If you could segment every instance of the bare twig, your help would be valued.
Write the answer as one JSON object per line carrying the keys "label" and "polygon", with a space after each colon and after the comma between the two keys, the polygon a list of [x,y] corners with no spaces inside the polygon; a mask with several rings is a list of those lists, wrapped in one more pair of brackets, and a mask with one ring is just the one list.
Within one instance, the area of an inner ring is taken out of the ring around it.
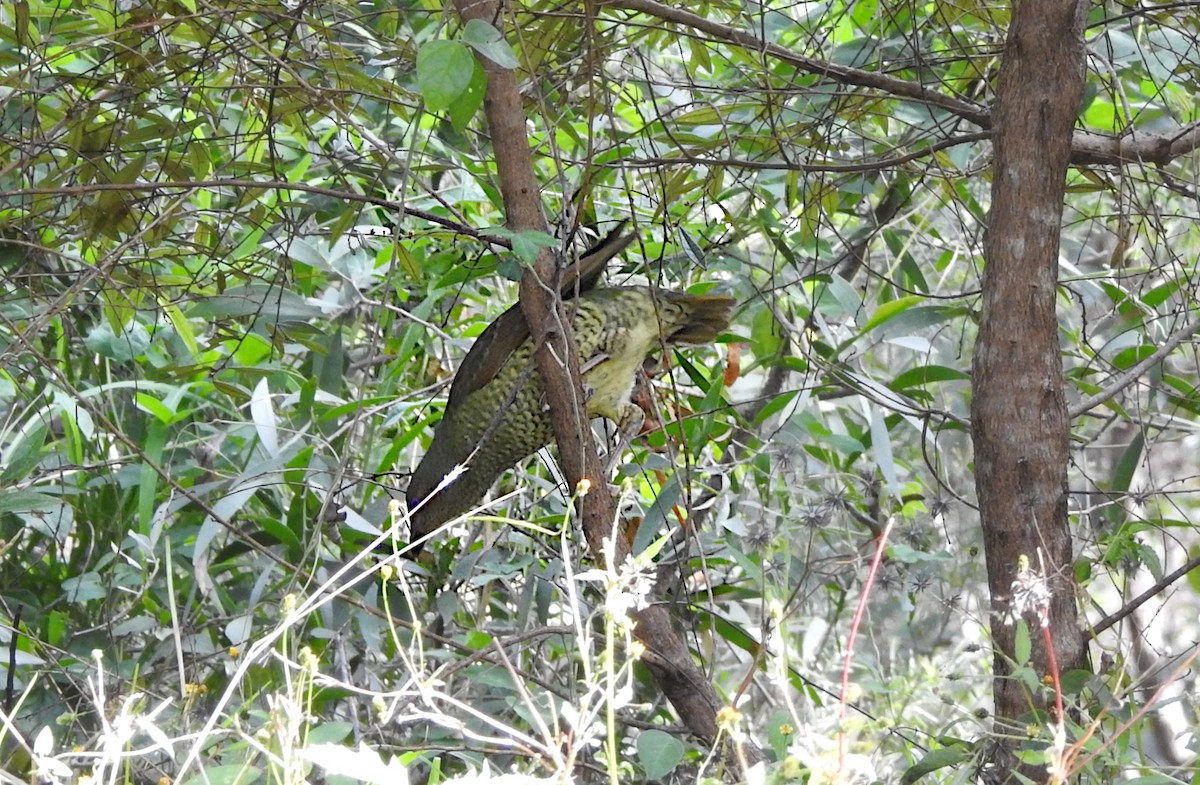
{"label": "bare twig", "polygon": [[1143,604],[1156,596],[1166,588],[1193,570],[1200,566],[1200,555],[1197,555],[1175,570],[1162,578],[1135,598],[1127,603],[1119,610],[1105,617],[1099,622],[1088,629],[1089,637],[1094,638],[1107,629],[1127,617]]}
{"label": "bare twig", "polygon": [[1159,363],[1182,343],[1200,330],[1200,319],[1195,319],[1171,335],[1157,350],[1135,365],[1120,374],[1101,390],[1076,404],[1069,409],[1069,415],[1071,419],[1081,416],[1097,406],[1109,400],[1133,383],[1148,370]]}

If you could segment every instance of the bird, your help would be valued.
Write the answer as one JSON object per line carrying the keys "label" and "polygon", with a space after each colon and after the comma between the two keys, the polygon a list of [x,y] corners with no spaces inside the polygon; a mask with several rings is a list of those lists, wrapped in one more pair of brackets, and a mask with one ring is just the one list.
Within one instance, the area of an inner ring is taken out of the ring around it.
{"label": "bird", "polygon": [[[533,357],[535,347],[519,302],[501,314],[477,338],[456,372],[442,417],[430,445],[410,479],[405,493],[409,520],[410,547],[406,555],[417,558],[429,534],[475,507],[505,471],[551,442],[554,436],[543,388]],[[650,286],[596,287],[607,262],[627,247],[634,236],[621,233],[625,222],[562,273],[560,292],[579,354],[587,417],[612,419],[627,436],[635,435],[643,412],[629,400],[638,370],[656,348],[678,344],[698,345],[712,342],[730,325],[735,299],[726,294],[694,294]]]}

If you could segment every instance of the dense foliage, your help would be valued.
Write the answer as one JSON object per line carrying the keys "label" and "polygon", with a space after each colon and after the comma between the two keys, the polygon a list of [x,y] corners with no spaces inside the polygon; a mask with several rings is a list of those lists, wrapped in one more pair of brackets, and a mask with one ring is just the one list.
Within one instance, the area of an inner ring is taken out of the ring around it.
{"label": "dense foliage", "polygon": [[[991,738],[989,611],[971,473],[970,377],[991,172],[987,115],[1010,10],[969,2],[704,3],[686,12],[651,2],[508,6],[495,24],[461,24],[452,10],[433,3],[19,2],[0,6],[0,613],[8,676],[0,759],[15,774],[192,778],[202,765],[212,782],[300,781],[315,759],[336,776],[400,778],[388,759],[438,779],[486,769],[625,781],[717,774],[703,748],[688,738],[632,656],[620,597],[653,577],[717,689],[739,712],[726,727],[763,745],[779,781],[832,776],[970,782]],[[1198,187],[1194,155],[1200,19],[1189,2],[1153,8],[1103,1],[1090,10],[1087,95],[1077,141],[1156,134],[1176,147],[1153,163],[1078,157],[1069,175],[1058,292],[1061,343],[1073,416],[1072,521],[1083,612],[1094,625],[1186,560],[1196,546],[1196,282]],[[740,310],[721,344],[662,357],[653,382],[656,427],[634,442],[616,476],[641,575],[600,570],[572,535],[569,496],[545,455],[504,479],[485,514],[454,526],[419,565],[393,557],[406,535],[396,500],[433,432],[452,372],[474,335],[517,298],[513,280],[545,243],[579,251],[628,217],[639,238],[608,279],[736,293]],[[1195,581],[1159,584],[1153,602],[1096,637],[1094,674],[1071,673],[1061,686],[1073,708],[1067,766],[1108,782],[1120,772],[1195,776],[1182,720],[1194,719]],[[558,237],[507,231],[485,122],[481,56],[519,69],[544,206]],[[1033,724],[1029,755],[1044,757],[1054,729]],[[364,744],[349,763],[321,744]]]}

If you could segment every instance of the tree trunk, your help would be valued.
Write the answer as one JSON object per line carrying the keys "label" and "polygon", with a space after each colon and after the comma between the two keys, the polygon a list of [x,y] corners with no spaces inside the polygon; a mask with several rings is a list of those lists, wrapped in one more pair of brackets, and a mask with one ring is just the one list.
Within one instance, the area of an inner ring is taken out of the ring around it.
{"label": "tree trunk", "polygon": [[[1003,781],[1012,778],[1015,747],[1032,721],[1045,735],[1047,723],[1057,722],[1054,685],[1032,690],[1013,676],[1018,618],[1028,625],[1033,644],[1030,663],[1040,684],[1056,685],[1058,674],[1085,665],[1086,645],[1079,626],[1067,509],[1067,472],[1070,422],[1066,408],[1056,313],[1056,291],[1061,216],[1074,122],[1082,99],[1085,67],[1083,27],[1087,4],[1084,0],[1017,0],[996,88],[992,201],[987,239],[980,328],[973,363],[972,412],[976,483],[985,543],[992,612],[996,729],[1002,740],[994,771]],[[1047,778],[1043,766],[1024,766],[1016,770],[1036,781]],[[1032,710],[1040,712],[1037,720],[1017,720]]]}

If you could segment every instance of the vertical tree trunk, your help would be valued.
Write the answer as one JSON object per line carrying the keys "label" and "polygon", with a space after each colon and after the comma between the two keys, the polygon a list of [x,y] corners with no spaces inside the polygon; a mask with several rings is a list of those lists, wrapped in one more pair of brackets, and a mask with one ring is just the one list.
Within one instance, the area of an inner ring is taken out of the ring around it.
{"label": "vertical tree trunk", "polygon": [[[1025,619],[1033,638],[1032,664],[1039,679],[1084,665],[1086,650],[1078,619],[1067,508],[1067,466],[1069,458],[1069,427],[1056,318],[1056,291],[1060,229],[1072,130],[1082,98],[1085,68],[1083,24],[1088,3],[1084,0],[1016,0],[996,90],[992,203],[987,239],[980,329],[974,356],[972,410],[976,484],[984,533],[992,611],[995,710],[999,734],[1023,736],[1026,723],[1014,721],[1030,710],[1045,710],[1054,703],[1050,687],[1034,693],[1011,677],[1017,617]],[[1023,608],[1024,588],[1013,591],[1023,557],[1033,573],[1022,573],[1022,588],[1039,572],[1049,595],[1031,609]],[[1014,746],[1002,743],[997,768],[1007,779]],[[1039,780],[1046,776],[1041,767],[1025,767],[1020,773]],[[1042,618],[1047,620],[1053,652],[1045,646]]]}

